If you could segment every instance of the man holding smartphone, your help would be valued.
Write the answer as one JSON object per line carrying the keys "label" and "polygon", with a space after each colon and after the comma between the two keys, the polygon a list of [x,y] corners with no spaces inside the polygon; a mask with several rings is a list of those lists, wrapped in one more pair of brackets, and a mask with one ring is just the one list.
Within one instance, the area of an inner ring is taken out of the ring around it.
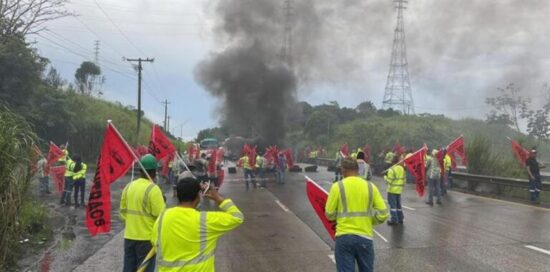
{"label": "man holding smartphone", "polygon": [[[181,178],[177,185],[177,197],[180,205],[164,211],[154,225],[151,240],[157,252],[156,263],[159,271],[215,271],[215,251],[218,239],[225,234],[234,229],[243,223],[244,216],[231,199],[225,199],[220,195],[215,187],[202,185],[196,178]],[[215,201],[221,211],[217,212],[198,211],[196,208],[200,201],[201,195]]]}

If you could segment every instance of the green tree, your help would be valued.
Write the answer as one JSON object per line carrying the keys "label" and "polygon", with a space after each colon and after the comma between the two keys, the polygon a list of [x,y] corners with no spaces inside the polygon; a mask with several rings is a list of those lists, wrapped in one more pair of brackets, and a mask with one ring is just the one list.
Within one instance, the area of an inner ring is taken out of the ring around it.
{"label": "green tree", "polygon": [[365,116],[368,116],[375,115],[377,111],[376,106],[370,101],[366,101],[361,103],[356,107],[356,111],[361,114]]}
{"label": "green tree", "polygon": [[81,94],[90,95],[96,93],[101,96],[101,87],[105,80],[101,75],[101,70],[99,66],[92,62],[88,61],[84,61],[79,68],[75,71],[75,83],[78,90]]}
{"label": "green tree", "polygon": [[512,83],[503,88],[497,88],[498,96],[486,98],[486,103],[493,108],[487,116],[487,121],[490,122],[504,123],[508,124],[519,132],[522,132],[519,126],[520,120],[528,118],[529,114],[528,108],[531,102],[529,98],[525,98],[520,95],[521,90]]}

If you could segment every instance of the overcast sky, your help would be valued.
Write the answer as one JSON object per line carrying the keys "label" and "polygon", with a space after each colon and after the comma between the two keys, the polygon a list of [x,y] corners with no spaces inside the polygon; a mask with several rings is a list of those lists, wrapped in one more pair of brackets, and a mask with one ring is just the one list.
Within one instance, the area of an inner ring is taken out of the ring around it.
{"label": "overcast sky", "polygon": [[[217,125],[219,101],[208,94],[194,80],[194,70],[197,64],[224,45],[217,44],[212,29],[216,21],[212,11],[217,0],[73,0],[67,7],[79,17],[68,17],[49,23],[49,30],[30,38],[43,56],[49,58],[65,79],[73,81],[75,71],[82,61],[93,60],[94,40],[100,40],[100,65],[106,77],[104,98],[135,106],[137,102],[137,76],[131,65],[122,58],[155,57],[154,64],[144,63],[144,86],[142,106],[147,117],[161,124],[164,117],[163,100],[168,98],[172,132],[179,137],[182,126],[184,139],[194,138],[199,130]],[[550,80],[550,24],[546,23],[550,8],[550,1],[488,0],[439,1],[411,0],[405,16],[410,73],[416,112],[444,113],[454,118],[471,117],[484,118],[485,109],[484,98],[493,93],[496,87],[503,87],[509,82],[514,82],[524,89],[524,94],[536,100],[543,98],[542,85]],[[336,65],[353,63],[336,76],[320,83],[314,80],[299,90],[298,98],[315,105],[335,100],[344,106],[355,107],[360,101],[371,100],[380,108],[386,82],[395,22],[395,14],[390,0],[359,0],[342,2],[333,13],[325,12],[323,44],[329,52],[324,55]]]}

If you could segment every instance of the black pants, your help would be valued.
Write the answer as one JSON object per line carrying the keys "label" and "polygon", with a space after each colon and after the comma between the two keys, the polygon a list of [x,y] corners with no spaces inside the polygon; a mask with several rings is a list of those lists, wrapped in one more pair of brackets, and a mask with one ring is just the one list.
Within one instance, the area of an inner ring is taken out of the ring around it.
{"label": "black pants", "polygon": [[78,179],[80,180],[75,180],[74,185],[74,201],[75,205],[78,205],[78,198],[80,192],[80,205],[83,206],[84,206],[84,202],[85,186],[85,179]]}
{"label": "black pants", "polygon": [[[123,272],[135,272],[143,261],[149,252],[151,250],[152,246],[150,241],[139,241],[135,240],[125,239],[124,242],[124,263]],[[150,262],[145,272],[151,272],[155,271],[155,258],[153,257]]]}

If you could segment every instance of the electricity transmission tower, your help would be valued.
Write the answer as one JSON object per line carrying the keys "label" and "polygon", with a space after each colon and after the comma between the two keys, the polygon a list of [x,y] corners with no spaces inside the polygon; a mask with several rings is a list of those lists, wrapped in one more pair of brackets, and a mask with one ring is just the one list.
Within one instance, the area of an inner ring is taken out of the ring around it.
{"label": "electricity transmission tower", "polygon": [[99,66],[99,55],[100,45],[100,41],[98,40],[96,40],[94,44],[94,60],[95,64]]}
{"label": "electricity transmission tower", "polygon": [[284,0],[284,5],[283,10],[284,14],[283,41],[281,51],[281,56],[282,62],[288,66],[291,71],[293,71],[292,45],[292,4],[291,0]]}
{"label": "electricity transmission tower", "polygon": [[386,109],[393,108],[391,109],[402,111],[403,114],[414,114],[414,106],[410,81],[409,76],[406,50],[405,33],[403,15],[403,11],[407,2],[406,0],[394,0],[395,6],[397,10],[397,25],[395,29],[389,74],[388,74],[383,103],[383,108]]}

